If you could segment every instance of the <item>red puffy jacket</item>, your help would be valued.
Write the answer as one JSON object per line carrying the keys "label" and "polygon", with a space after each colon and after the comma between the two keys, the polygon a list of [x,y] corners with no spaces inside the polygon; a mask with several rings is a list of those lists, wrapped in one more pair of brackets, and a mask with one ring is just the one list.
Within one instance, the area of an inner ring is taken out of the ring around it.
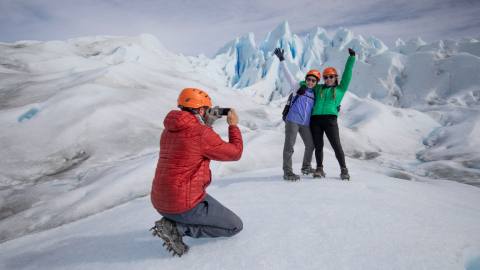
{"label": "red puffy jacket", "polygon": [[196,206],[206,195],[205,189],[211,183],[210,160],[231,161],[240,159],[243,149],[243,144],[240,129],[236,126],[229,125],[229,143],[223,141],[218,134],[214,132],[212,128],[200,123],[196,117],[189,112],[175,110],[168,113],[164,121],[165,129],[162,133],[160,141],[160,152],[151,192],[151,200],[153,205],[159,212],[172,214],[185,212]]}

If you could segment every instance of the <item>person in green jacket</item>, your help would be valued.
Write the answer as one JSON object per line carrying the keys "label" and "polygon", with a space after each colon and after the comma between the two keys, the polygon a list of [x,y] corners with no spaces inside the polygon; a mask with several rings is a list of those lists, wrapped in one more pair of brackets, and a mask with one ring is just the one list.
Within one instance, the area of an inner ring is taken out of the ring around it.
{"label": "person in green jacket", "polygon": [[345,161],[345,156],[341,145],[337,120],[339,110],[341,102],[348,88],[352,76],[352,72],[355,60],[355,51],[349,47],[349,56],[340,83],[338,83],[338,77],[336,69],[332,67],[328,67],[324,69],[323,74],[324,83],[315,88],[315,103],[310,121],[310,126],[313,137],[315,148],[315,154],[317,167],[313,175],[315,177],[325,177],[325,173],[323,169],[323,145],[324,147],[323,137],[325,132],[334,152],[341,169],[340,176],[342,180],[349,180],[350,176]]}

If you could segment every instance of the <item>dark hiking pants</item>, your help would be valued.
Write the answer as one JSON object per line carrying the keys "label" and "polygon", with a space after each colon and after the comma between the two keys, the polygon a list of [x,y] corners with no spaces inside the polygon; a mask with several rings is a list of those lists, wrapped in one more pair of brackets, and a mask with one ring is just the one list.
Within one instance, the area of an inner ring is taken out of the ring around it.
{"label": "dark hiking pants", "polygon": [[317,163],[317,167],[323,167],[323,149],[324,143],[323,138],[325,133],[335,153],[336,158],[341,168],[346,168],[345,158],[343,150],[341,144],[339,134],[339,130],[337,120],[337,116],[333,115],[312,115],[311,117],[310,126],[312,134],[315,147],[315,155]]}
{"label": "dark hiking pants", "polygon": [[313,155],[314,147],[311,131],[309,126],[305,126],[291,122],[287,120],[285,123],[285,139],[283,151],[283,170],[285,174],[289,174],[293,173],[292,166],[292,156],[294,152],[294,147],[298,132],[304,143],[305,148],[302,165],[302,169],[306,169],[311,167],[311,163]]}
{"label": "dark hiking pants", "polygon": [[160,213],[166,218],[176,222],[179,233],[183,236],[189,236],[195,238],[212,237],[229,237],[235,235],[243,229],[243,224],[240,218],[234,213],[209,195],[207,194],[203,201],[202,201],[192,209],[186,212],[178,214],[172,214]]}

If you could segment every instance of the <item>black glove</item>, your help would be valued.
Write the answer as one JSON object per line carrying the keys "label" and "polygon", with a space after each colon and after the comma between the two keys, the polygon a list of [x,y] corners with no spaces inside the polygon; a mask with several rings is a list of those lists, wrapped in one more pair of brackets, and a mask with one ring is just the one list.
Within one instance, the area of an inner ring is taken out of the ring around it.
{"label": "black glove", "polygon": [[280,61],[284,61],[285,57],[284,59],[284,50],[279,48],[276,48],[274,51],[274,53],[278,58]]}
{"label": "black glove", "polygon": [[349,55],[351,56],[355,56],[356,54],[354,50],[350,48],[348,48]]}

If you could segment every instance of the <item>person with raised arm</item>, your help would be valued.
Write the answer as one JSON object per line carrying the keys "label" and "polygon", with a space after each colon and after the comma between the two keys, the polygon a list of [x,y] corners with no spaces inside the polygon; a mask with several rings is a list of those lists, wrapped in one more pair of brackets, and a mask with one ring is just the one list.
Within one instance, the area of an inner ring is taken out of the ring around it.
{"label": "person with raised arm", "polygon": [[312,133],[315,146],[315,154],[317,167],[313,175],[315,177],[325,177],[326,175],[323,169],[323,149],[324,143],[323,138],[325,133],[335,153],[335,155],[340,167],[340,178],[343,180],[350,180],[350,176],[346,165],[344,152],[341,145],[337,120],[341,102],[349,86],[352,76],[352,72],[355,61],[355,50],[348,48],[349,55],[340,81],[339,83],[337,71],[334,67],[328,67],[323,70],[323,75],[324,83],[315,89],[315,93],[316,99],[311,118],[310,126]]}
{"label": "person with raised arm", "polygon": [[274,53],[278,58],[280,62],[280,67],[286,80],[289,84],[292,94],[289,103],[288,112],[284,111],[285,131],[285,138],[283,152],[283,164],[284,180],[293,181],[299,180],[300,176],[294,173],[292,167],[292,156],[294,152],[294,146],[298,133],[304,142],[305,147],[301,171],[305,175],[312,174],[314,170],[311,165],[314,149],[314,144],[310,127],[310,120],[311,114],[315,101],[315,94],[313,89],[317,86],[322,74],[317,70],[313,69],[307,72],[304,81],[298,81],[294,79],[285,62],[284,50],[279,48],[275,48]]}

